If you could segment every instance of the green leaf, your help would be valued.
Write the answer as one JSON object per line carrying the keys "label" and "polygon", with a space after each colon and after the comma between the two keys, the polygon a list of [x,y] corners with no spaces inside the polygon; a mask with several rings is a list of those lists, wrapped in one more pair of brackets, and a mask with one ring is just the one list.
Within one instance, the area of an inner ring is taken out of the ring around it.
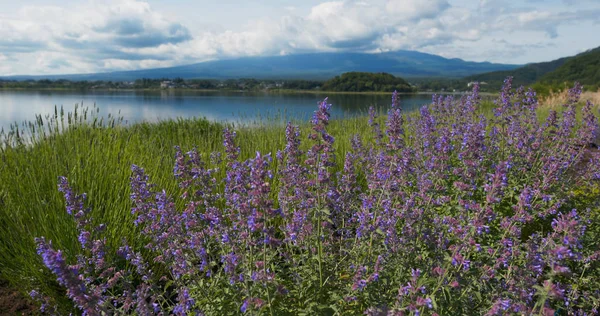
{"label": "green leaf", "polygon": [[428,297],[431,299],[434,310],[437,310],[438,306],[436,301],[435,299],[435,295],[434,297],[433,295]]}

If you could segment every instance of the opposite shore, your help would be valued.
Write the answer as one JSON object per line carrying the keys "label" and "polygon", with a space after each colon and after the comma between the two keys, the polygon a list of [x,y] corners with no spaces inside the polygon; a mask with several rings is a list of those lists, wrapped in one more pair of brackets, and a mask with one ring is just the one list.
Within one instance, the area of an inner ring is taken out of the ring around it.
{"label": "opposite shore", "polygon": [[[86,92],[84,93],[93,92],[176,92],[180,93],[191,92],[211,92],[234,93],[251,93],[274,94],[332,94],[363,95],[391,95],[392,91],[365,91],[361,92],[349,91],[305,90],[283,89],[255,90],[244,90],[222,89],[188,89],[190,88],[180,89],[176,88],[170,89],[153,88],[139,89],[116,89],[112,88],[94,89],[59,88],[6,88],[0,87],[0,91],[45,91]],[[418,91],[414,92],[397,92],[401,95],[422,95],[443,94],[464,95],[470,93],[467,91]],[[499,93],[482,92],[481,95],[496,95]]]}

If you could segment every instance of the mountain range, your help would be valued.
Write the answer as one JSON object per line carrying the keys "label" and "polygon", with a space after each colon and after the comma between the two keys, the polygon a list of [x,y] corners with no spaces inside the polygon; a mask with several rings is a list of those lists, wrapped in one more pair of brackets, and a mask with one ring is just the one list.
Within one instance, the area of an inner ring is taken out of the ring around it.
{"label": "mountain range", "polygon": [[192,79],[196,78],[209,79],[249,78],[266,79],[300,79],[323,80],[328,79],[346,72],[356,71],[361,72],[384,72],[405,78],[418,77],[449,77],[458,78],[487,72],[512,70],[518,68],[520,65],[465,61],[457,58],[450,59],[435,55],[415,51],[402,50],[375,54],[359,53],[317,53],[276,56],[248,57],[210,61],[187,65],[164,68],[84,74],[60,75],[14,76],[0,78],[12,80],[43,79],[92,80],[129,81],[142,78],[156,79],[165,78],[175,78]]}

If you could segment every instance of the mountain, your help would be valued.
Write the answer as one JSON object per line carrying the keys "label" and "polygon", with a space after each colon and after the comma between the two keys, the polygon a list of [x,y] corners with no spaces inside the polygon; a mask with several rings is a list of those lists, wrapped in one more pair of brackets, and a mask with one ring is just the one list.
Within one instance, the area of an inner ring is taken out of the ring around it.
{"label": "mountain", "polygon": [[211,61],[175,67],[103,73],[63,75],[29,76],[15,76],[3,78],[15,80],[38,79],[97,80],[126,81],[142,78],[174,78],[179,77],[185,79],[199,78],[210,79],[245,78],[276,79],[317,79],[322,80],[331,78],[342,73],[355,71],[364,72],[384,72],[403,77],[462,77],[485,72],[503,70],[510,70],[518,67],[518,65],[500,64],[485,62],[471,62],[458,59],[449,59],[435,55],[413,51],[403,51],[398,51],[375,54],[357,53],[318,53],[260,57],[246,57],[234,59]]}
{"label": "mountain", "polygon": [[577,81],[586,86],[600,86],[600,47],[587,51],[570,58],[558,68],[543,75],[539,80],[541,83],[552,84],[560,84],[564,82],[573,82]]}
{"label": "mountain", "polygon": [[592,85],[596,86],[600,84],[600,46],[577,55],[568,57],[564,57],[553,61],[529,64],[512,70],[497,71],[468,76],[463,79],[466,81],[486,82],[491,90],[500,88],[503,82],[506,77],[513,76],[513,86],[530,85],[538,82],[545,84],[555,84],[578,81],[585,85]]}

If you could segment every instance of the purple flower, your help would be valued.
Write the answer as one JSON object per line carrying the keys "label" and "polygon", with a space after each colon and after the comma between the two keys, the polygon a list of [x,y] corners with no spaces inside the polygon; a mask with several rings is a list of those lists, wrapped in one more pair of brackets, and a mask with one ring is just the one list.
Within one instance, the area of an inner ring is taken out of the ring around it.
{"label": "purple flower", "polygon": [[235,142],[236,132],[232,131],[228,128],[226,128],[223,132],[223,138],[224,136],[223,144],[225,148],[225,151],[227,155],[227,159],[230,163],[236,160],[237,160],[238,156],[240,152],[240,148],[236,146]]}
{"label": "purple flower", "polygon": [[[209,153],[175,148],[174,178],[179,187],[155,188],[142,168],[133,165],[130,181],[132,209],[139,238],[130,248],[125,241],[116,253],[127,261],[111,261],[110,248],[113,229],[92,224],[91,211],[85,207],[85,195],[75,194],[64,177],[59,179],[59,190],[64,193],[67,211],[77,223],[77,237],[81,246],[72,265],[66,262],[67,251],[54,250],[43,238],[37,240],[39,255],[78,308],[85,313],[187,314],[201,304],[214,311],[239,306],[242,313],[252,311],[277,314],[299,307],[316,314],[324,295],[336,295],[332,308],[349,313],[365,311],[395,315],[428,312],[442,314],[537,314],[560,308],[561,312],[577,315],[594,308],[589,298],[598,296],[600,289],[591,280],[600,253],[589,247],[594,231],[592,211],[582,209],[565,211],[567,205],[588,206],[572,193],[600,173],[600,162],[586,144],[598,133],[598,120],[589,102],[578,114],[579,84],[571,90],[563,111],[551,112],[545,123],[540,123],[536,114],[538,103],[535,92],[524,88],[512,89],[512,78],[508,78],[495,104],[494,117],[480,115],[483,98],[476,83],[471,94],[460,96],[433,96],[431,103],[404,117],[397,93],[392,95],[392,104],[385,119],[386,145],[381,144],[382,136],[374,108],[369,109],[369,123],[374,133],[363,139],[355,135],[349,143],[336,141],[329,129],[331,105],[322,100],[310,121],[309,144],[301,144],[300,128],[289,123],[285,127],[285,142],[273,162],[270,154],[256,153],[251,159],[240,160],[240,146],[235,143],[235,132],[228,128],[223,131],[224,160],[213,152],[210,161],[202,161]],[[196,302],[195,298],[225,295],[224,300]],[[343,160],[334,155],[345,150]]]}
{"label": "purple flower", "polygon": [[37,252],[42,258],[45,265],[55,274],[60,285],[64,286],[67,290],[67,294],[85,314],[95,314],[102,310],[102,303],[105,299],[96,293],[90,293],[84,282],[78,277],[79,273],[79,269],[75,266],[71,266],[67,265],[61,251],[55,251],[52,247],[51,243],[46,242],[45,238],[36,238],[37,248]]}
{"label": "purple flower", "polygon": [[178,302],[174,309],[173,308],[173,313],[176,315],[187,315],[188,312],[194,307],[195,301],[194,299],[190,298],[188,289],[184,287],[179,289]]}

